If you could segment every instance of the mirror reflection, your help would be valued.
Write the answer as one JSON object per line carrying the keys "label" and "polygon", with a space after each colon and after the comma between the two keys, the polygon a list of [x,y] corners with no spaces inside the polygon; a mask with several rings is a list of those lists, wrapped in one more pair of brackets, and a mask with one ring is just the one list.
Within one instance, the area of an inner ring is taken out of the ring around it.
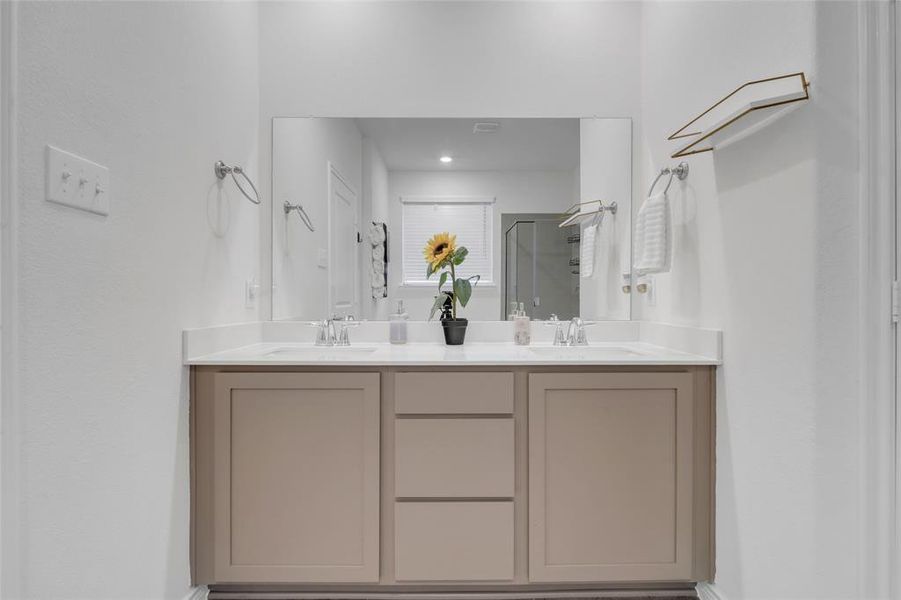
{"label": "mirror reflection", "polygon": [[275,320],[310,320],[345,314],[358,319],[387,320],[401,299],[412,320],[427,320],[435,304],[441,276],[430,273],[427,252],[443,252],[442,242],[466,248],[465,258],[455,265],[455,276],[468,289],[454,288],[449,277],[441,290],[470,296],[460,315],[471,320],[505,320],[521,306],[531,318],[629,319],[631,184],[631,123],[629,119],[573,118],[472,119],[370,118],[273,118],[272,187],[272,313]]}

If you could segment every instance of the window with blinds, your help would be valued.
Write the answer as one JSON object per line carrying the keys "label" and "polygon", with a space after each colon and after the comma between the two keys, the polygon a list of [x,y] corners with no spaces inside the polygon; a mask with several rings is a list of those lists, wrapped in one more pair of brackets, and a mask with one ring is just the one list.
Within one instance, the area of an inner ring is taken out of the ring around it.
{"label": "window with blinds", "polygon": [[436,233],[447,232],[456,236],[456,243],[466,247],[469,253],[463,264],[456,268],[456,276],[465,278],[474,275],[480,275],[480,285],[494,282],[492,251],[493,247],[492,226],[494,198],[442,197],[403,197],[402,201],[402,264],[404,285],[437,285],[437,278],[426,279],[427,264],[424,259],[423,250],[428,240]]}

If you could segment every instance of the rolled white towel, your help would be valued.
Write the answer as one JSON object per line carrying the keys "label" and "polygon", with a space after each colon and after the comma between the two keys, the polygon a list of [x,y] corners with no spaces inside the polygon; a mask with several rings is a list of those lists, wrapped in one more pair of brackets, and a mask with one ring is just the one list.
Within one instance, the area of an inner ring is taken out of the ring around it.
{"label": "rolled white towel", "polygon": [[383,224],[379,223],[373,223],[369,229],[369,236],[370,242],[373,246],[377,246],[383,244],[386,238]]}
{"label": "rolled white towel", "polygon": [[377,261],[384,261],[385,253],[385,249],[383,245],[377,245],[373,246],[371,254],[373,262]]}

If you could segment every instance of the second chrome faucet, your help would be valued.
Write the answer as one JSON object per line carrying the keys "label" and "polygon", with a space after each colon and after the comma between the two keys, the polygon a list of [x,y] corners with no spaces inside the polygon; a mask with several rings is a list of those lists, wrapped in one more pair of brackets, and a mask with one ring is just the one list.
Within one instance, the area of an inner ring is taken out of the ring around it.
{"label": "second chrome faucet", "polygon": [[555,332],[553,346],[584,346],[588,345],[587,335],[585,329],[586,326],[593,324],[593,322],[585,322],[579,317],[575,317],[570,320],[568,325],[566,335],[563,331],[563,325],[566,321],[560,321],[555,314],[549,318],[547,324],[555,326]]}

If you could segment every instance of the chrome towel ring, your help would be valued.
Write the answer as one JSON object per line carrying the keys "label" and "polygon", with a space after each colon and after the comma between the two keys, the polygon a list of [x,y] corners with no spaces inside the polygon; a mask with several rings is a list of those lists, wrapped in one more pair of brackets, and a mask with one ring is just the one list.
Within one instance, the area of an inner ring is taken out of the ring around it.
{"label": "chrome towel ring", "polygon": [[309,231],[314,232],[315,228],[312,223],[311,220],[301,204],[291,204],[286,200],[283,205],[286,218],[293,211],[297,212],[297,214]]}
{"label": "chrome towel ring", "polygon": [[661,170],[651,185],[647,195],[649,197],[651,196],[656,185],[663,175],[670,175],[666,186],[664,190],[664,194],[667,192],[672,183],[674,177],[676,177],[680,180],[684,180],[688,176],[689,170],[689,165],[685,162],[681,162],[675,167],[671,168],[667,167]]}
{"label": "chrome towel ring", "polygon": [[[243,169],[239,166],[229,166],[219,159],[214,165],[214,170],[218,179],[222,180],[230,173],[240,192],[252,203],[258,205],[261,203],[259,193],[251,180]],[[254,196],[252,197],[241,184],[236,176],[240,174],[253,191]]]}

